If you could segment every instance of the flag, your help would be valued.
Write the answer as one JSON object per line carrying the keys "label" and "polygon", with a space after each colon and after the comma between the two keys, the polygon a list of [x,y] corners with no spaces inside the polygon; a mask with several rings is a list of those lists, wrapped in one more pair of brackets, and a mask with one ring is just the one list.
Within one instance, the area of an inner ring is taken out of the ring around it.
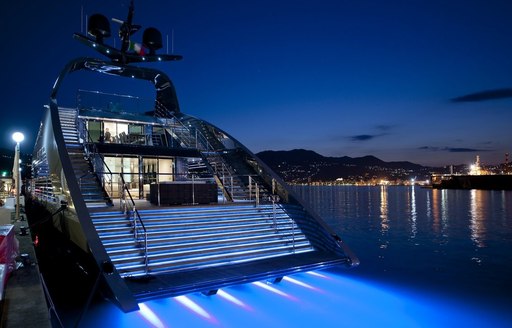
{"label": "flag", "polygon": [[145,48],[139,43],[131,42],[130,40],[129,50],[132,51],[136,52],[137,54],[142,56],[146,54]]}

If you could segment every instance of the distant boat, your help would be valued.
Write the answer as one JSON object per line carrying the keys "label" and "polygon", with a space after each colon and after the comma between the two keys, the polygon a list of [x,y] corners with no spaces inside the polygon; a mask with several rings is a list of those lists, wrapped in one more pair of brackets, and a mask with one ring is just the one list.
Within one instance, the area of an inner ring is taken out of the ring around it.
{"label": "distant boat", "polygon": [[480,163],[480,159],[477,155],[476,161],[470,168],[469,173],[465,174],[433,174],[431,178],[432,184],[432,188],[437,189],[471,189],[494,190],[512,190],[512,174],[493,174],[482,169]]}
{"label": "distant boat", "polygon": [[479,175],[457,174],[434,174],[432,177],[432,188],[437,189],[472,189],[495,190],[512,190],[512,175],[498,174]]}
{"label": "distant boat", "polygon": [[[97,14],[89,17],[88,32],[93,38],[78,34],[73,35],[75,39],[105,55],[109,59],[80,58],[69,62],[58,77],[40,127],[33,153],[30,197],[54,216],[53,226],[93,260],[112,300],[124,311],[138,310],[138,303],[146,300],[197,292],[214,293],[220,287],[262,280],[279,281],[284,275],[338,265],[355,266],[359,261],[337,234],[302,202],[277,175],[243,145],[224,131],[205,121],[185,114],[180,110],[173,83],[163,71],[135,65],[139,63],[179,60],[181,56],[156,54],[162,44],[160,32],[153,28],[145,29],[142,45],[134,45],[129,37],[141,27],[133,24],[133,1],[127,20],[121,23],[122,47],[117,50],[102,41],[111,34],[108,18]],[[67,75],[77,71],[89,71],[99,76],[114,75],[127,81],[142,80],[153,84],[156,95],[153,108],[143,112],[135,110],[138,98],[109,94],[97,91],[79,93],[80,103],[75,107],[63,107],[58,104],[58,93]]]}

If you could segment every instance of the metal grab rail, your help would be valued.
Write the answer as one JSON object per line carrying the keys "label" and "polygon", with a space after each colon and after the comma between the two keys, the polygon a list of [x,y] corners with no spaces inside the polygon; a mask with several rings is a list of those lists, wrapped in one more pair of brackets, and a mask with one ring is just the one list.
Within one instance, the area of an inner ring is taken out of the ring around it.
{"label": "metal grab rail", "polygon": [[[156,102],[155,111],[156,116],[165,122],[164,127],[170,129],[171,134],[175,134],[179,141],[183,142],[186,147],[191,147],[199,149],[202,151],[210,152],[208,151],[214,151],[212,145],[208,141],[205,135],[194,126],[194,128],[190,125],[188,126],[181,120],[171,111],[168,110],[162,103],[157,100]],[[191,138],[194,144],[189,143]],[[180,133],[181,130],[184,130],[185,132]],[[169,121],[170,119],[174,126]],[[194,130],[192,132],[192,127]],[[178,127],[179,129],[175,129]]]}
{"label": "metal grab rail", "polygon": [[[133,206],[133,213],[132,224],[134,228],[134,239],[138,242],[138,231],[137,222],[139,222],[144,234],[144,271],[147,275],[148,271],[147,231],[138,211],[135,206],[135,203],[127,186],[122,173],[119,173],[123,188],[122,192],[121,201],[124,201],[125,205],[125,209],[124,213],[127,213],[126,208],[127,209],[125,192],[127,193],[130,199]],[[83,129],[88,141],[91,146],[92,150],[92,156],[90,151],[85,146],[86,154],[89,158],[100,158],[103,165],[103,167],[107,169],[110,176],[110,197],[113,193],[113,174],[112,172],[104,160],[103,156],[99,153],[96,145],[92,139],[88,130],[84,127]],[[103,189],[105,190],[105,179],[104,176],[101,180]],[[94,171],[98,172],[95,161],[92,161]],[[81,177],[80,178],[80,186],[81,184],[81,179],[92,173],[88,173]],[[102,171],[100,174],[105,175]]]}
{"label": "metal grab rail", "polygon": [[[91,151],[89,151],[88,147],[84,147],[86,154],[88,158],[99,158],[103,165],[103,167],[107,169],[108,173],[103,172],[96,167],[96,163],[93,159],[92,162],[94,172],[102,175],[101,184],[102,188],[106,191],[110,198],[112,197],[113,191],[113,174],[101,155],[98,150],[96,145],[90,135],[89,131],[84,126],[83,129],[88,141],[88,144],[91,145]],[[110,175],[110,179],[109,183],[110,185],[110,193],[105,189],[106,179],[104,178],[105,174]]]}
{"label": "metal grab rail", "polygon": [[260,202],[259,189],[258,183],[255,181],[251,175],[248,176],[249,184],[249,200],[252,201],[252,189],[254,184],[255,192],[255,207],[258,207]]}
{"label": "metal grab rail", "polygon": [[273,226],[277,234],[278,233],[279,233],[277,226],[277,222],[276,217],[277,213],[276,212],[277,207],[280,207],[286,214],[290,222],[291,227],[292,231],[292,248],[294,253],[295,251],[295,234],[296,224],[289,213],[287,213],[286,209],[279,204],[280,198],[278,195],[274,194],[270,196],[269,197],[269,198],[272,203],[272,210]]}
{"label": "metal grab rail", "polygon": [[148,272],[148,250],[147,231],[140,215],[136,208],[135,203],[127,186],[122,173],[119,174],[121,181],[122,188],[121,200],[119,201],[124,201],[125,207],[123,213],[128,214],[127,206],[126,201],[126,194],[128,195],[132,205],[132,212],[133,214],[132,219],[132,223],[134,230],[134,238],[137,242],[139,240],[138,235],[139,228],[138,230],[137,221],[142,228],[144,241],[144,271],[146,275]]}
{"label": "metal grab rail", "polygon": [[[174,136],[186,147],[194,147],[200,150],[203,159],[211,169],[219,186],[222,190],[225,197],[234,201],[236,199],[235,192],[235,188],[237,185],[241,187],[246,188],[244,181],[246,175],[237,175],[233,168],[228,164],[219,151],[214,149],[206,134],[201,131],[198,127],[197,119],[191,117],[184,121],[169,111],[162,105],[157,103],[156,112],[164,125],[169,131]],[[245,191],[247,199],[252,200],[251,179],[249,175],[249,189]],[[260,201],[258,185],[256,183],[256,206],[258,206]],[[236,179],[238,184],[234,183]]]}

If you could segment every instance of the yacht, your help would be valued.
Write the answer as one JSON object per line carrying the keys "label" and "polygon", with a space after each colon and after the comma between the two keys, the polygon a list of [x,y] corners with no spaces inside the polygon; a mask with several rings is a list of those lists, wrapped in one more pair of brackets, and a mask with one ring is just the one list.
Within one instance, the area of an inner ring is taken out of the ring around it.
{"label": "yacht", "polygon": [[[138,304],[147,300],[201,292],[212,296],[221,287],[258,281],[279,282],[285,275],[335,266],[356,267],[358,259],[329,226],[292,192],[285,182],[247,148],[225,131],[201,119],[188,115],[180,108],[173,82],[163,71],[148,67],[147,63],[179,61],[182,56],[156,53],[162,46],[161,33],[153,27],[144,30],[142,44],[134,44],[130,38],[141,28],[133,23],[133,1],[126,21],[119,21],[122,45],[119,49],[104,42],[110,35],[110,21],[101,14],[90,15],[87,36],[76,32],[73,37],[83,44],[96,50],[102,59],[85,57],[72,60],[64,66],[53,87],[40,127],[33,152],[32,177],[29,193],[31,199],[53,216],[51,226],[95,263],[101,287],[113,302],[127,313],[139,309]],[[80,71],[87,71],[97,79],[114,76],[129,82],[145,81],[153,87],[155,98],[150,108],[140,108],[140,98],[92,90],[79,90],[76,106],[60,106],[61,90],[69,76]]]}

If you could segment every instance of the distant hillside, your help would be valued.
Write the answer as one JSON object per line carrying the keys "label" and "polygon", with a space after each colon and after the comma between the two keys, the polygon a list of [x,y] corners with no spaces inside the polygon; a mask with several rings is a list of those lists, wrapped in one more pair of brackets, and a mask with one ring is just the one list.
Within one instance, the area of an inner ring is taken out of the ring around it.
{"label": "distant hillside", "polygon": [[341,178],[351,180],[360,180],[376,178],[379,179],[406,179],[415,178],[419,179],[428,178],[431,168],[409,162],[385,162],[373,156],[368,156],[353,158],[347,156],[339,157],[326,157],[310,150],[296,149],[288,151],[262,151],[256,155],[273,169],[277,173],[281,175],[285,180],[297,182],[316,181],[331,181]]}

